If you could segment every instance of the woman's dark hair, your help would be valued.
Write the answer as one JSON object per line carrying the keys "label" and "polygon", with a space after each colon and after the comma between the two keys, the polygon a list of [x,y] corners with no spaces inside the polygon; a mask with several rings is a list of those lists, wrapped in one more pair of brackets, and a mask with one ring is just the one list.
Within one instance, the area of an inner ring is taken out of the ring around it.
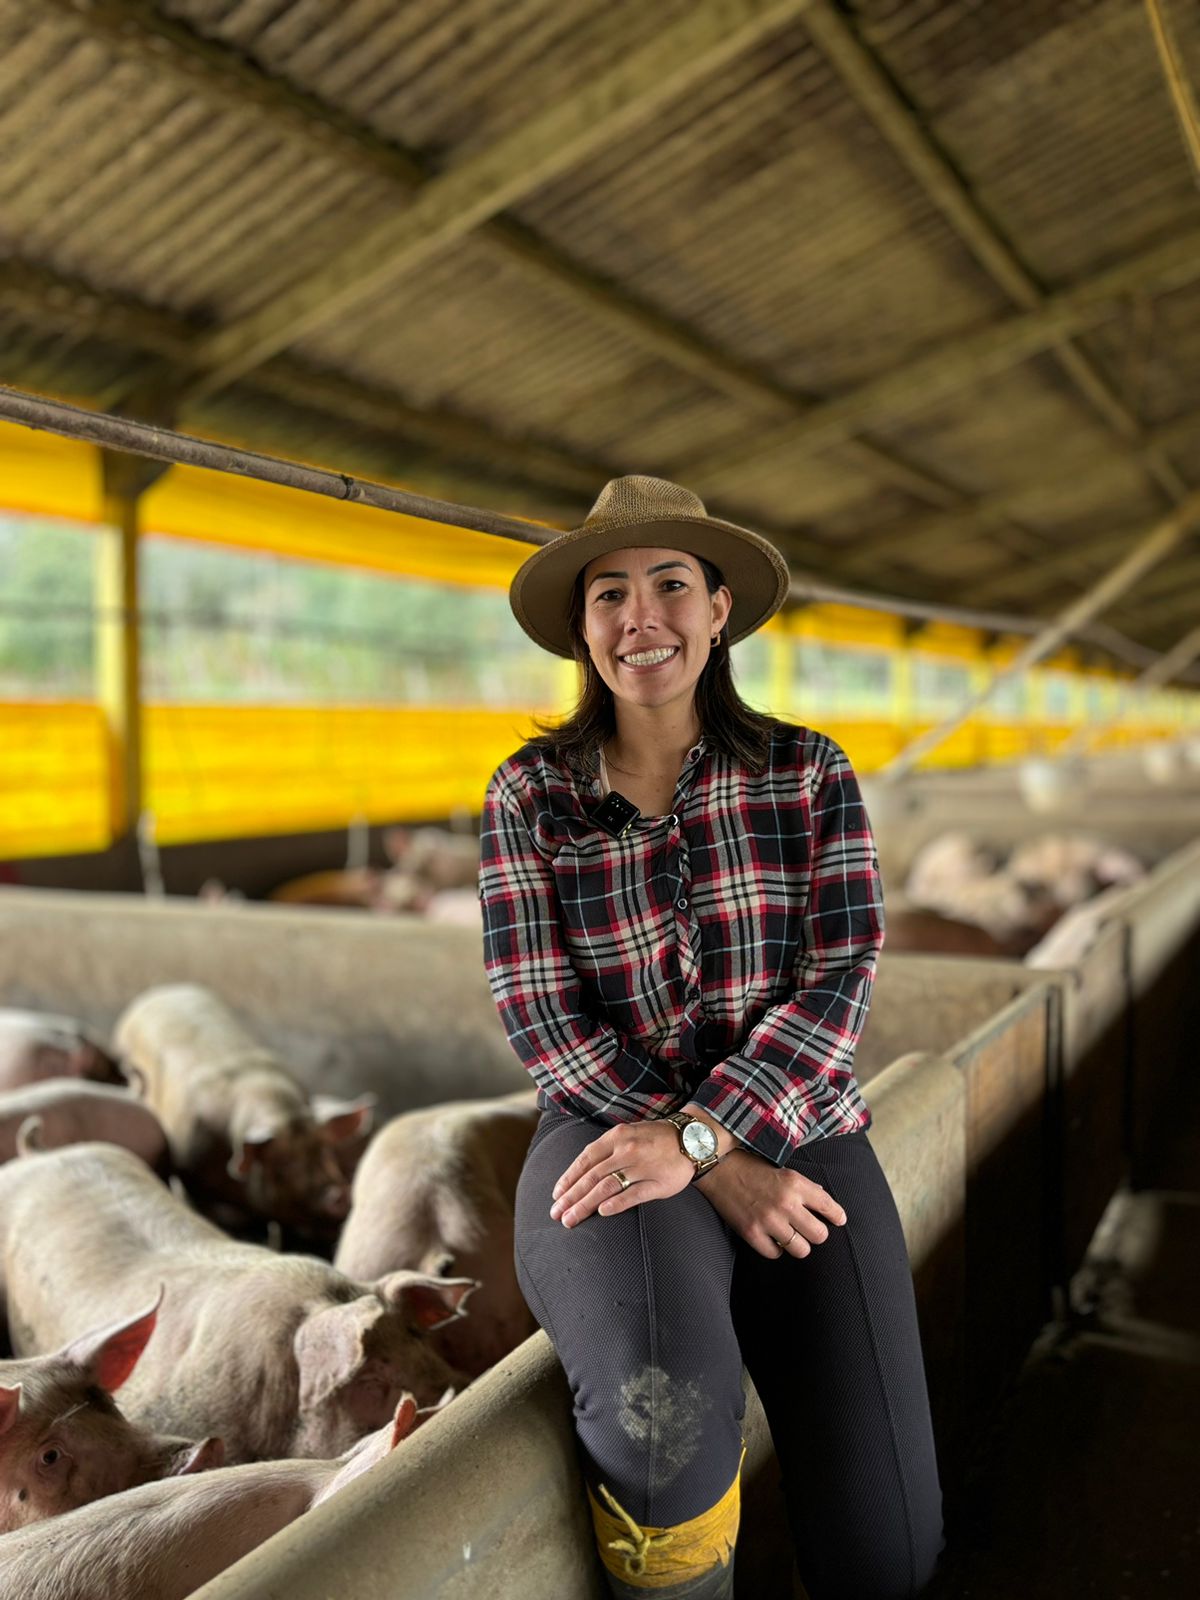
{"label": "woman's dark hair", "polygon": [[[573,712],[561,723],[534,721],[536,735],[531,742],[546,751],[554,761],[587,778],[598,776],[600,747],[616,733],[613,695],[592,663],[584,635],[583,573],[581,569],[572,591],[568,614],[568,626],[574,654],[584,673],[582,691]],[[695,686],[695,702],[701,728],[712,746],[758,773],[766,768],[772,734],[778,720],[753,710],[741,699],[734,685],[727,635],[723,629]],[[725,582],[719,568],[697,556],[710,596]]]}

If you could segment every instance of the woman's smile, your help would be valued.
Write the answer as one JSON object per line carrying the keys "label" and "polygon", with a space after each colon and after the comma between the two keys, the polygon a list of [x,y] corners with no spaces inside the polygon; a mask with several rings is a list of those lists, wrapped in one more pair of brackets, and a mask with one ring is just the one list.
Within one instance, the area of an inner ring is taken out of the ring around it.
{"label": "woman's smile", "polygon": [[659,670],[679,655],[680,649],[679,645],[647,648],[625,654],[619,655],[618,659],[624,669],[640,674]]}

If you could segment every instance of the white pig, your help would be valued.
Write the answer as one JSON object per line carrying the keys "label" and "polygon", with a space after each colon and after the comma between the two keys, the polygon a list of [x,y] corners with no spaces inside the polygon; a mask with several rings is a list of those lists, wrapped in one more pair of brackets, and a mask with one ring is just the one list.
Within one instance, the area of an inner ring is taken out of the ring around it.
{"label": "white pig", "polygon": [[152,1434],[127,1419],[111,1399],[135,1368],[156,1326],[158,1302],[137,1314],[86,1333],[54,1353],[23,1360],[0,1361],[0,1533],[6,1533],[150,1481],[221,1466],[224,1454],[220,1439],[194,1440]]}
{"label": "white pig", "polygon": [[406,1113],[387,1123],[373,1139],[355,1175],[352,1208],[335,1255],[335,1266],[355,1278],[369,1280],[402,1267],[435,1274],[450,1272],[481,1281],[471,1300],[470,1317],[450,1322],[432,1337],[452,1365],[476,1377],[533,1333],[536,1325],[519,1291],[513,1261],[514,1207],[518,1177],[539,1116],[533,1090],[495,1099],[442,1105]]}
{"label": "white pig", "polygon": [[260,1246],[234,1242],[168,1191],[135,1157],[112,1145],[85,1144],[37,1154],[0,1166],[0,1271],[13,1349],[22,1356],[51,1350],[136,1297],[166,1288],[157,1336],[125,1386],[121,1400],[126,1414],[143,1426],[222,1436],[229,1461],[337,1454],[388,1418],[405,1389],[426,1405],[463,1381],[425,1335],[457,1314],[475,1283],[397,1271],[370,1283],[356,1282],[317,1257],[277,1253]]}
{"label": "white pig", "polygon": [[29,1528],[0,1540],[0,1589],[6,1596],[35,1600],[184,1600],[263,1542],[377,1464],[410,1432],[418,1415],[412,1396],[402,1396],[392,1420],[337,1460],[280,1460],[211,1471],[191,1480],[150,1484],[131,1490],[103,1504],[77,1510],[47,1526]]}
{"label": "white pig", "polygon": [[167,1170],[167,1143],[164,1131],[155,1113],[129,1090],[106,1084],[80,1082],[75,1079],[53,1079],[0,1093],[0,1163],[16,1157],[18,1131],[29,1118],[36,1118],[39,1125],[38,1139],[43,1149],[94,1140],[119,1145],[137,1155],[157,1172]]}
{"label": "white pig", "polygon": [[181,984],[156,987],[139,996],[119,1019],[114,1038],[127,1074],[165,1126],[174,1168],[199,1201],[223,1205],[231,1211],[309,1230],[340,1224],[349,1209],[349,1189],[333,1146],[369,1128],[375,1098],[369,1095],[349,1103],[325,1099],[316,1108],[309,1095],[272,1053],[260,1045],[213,993],[196,985]]}
{"label": "white pig", "polygon": [[0,1090],[60,1077],[75,1077],[116,1084],[124,1082],[115,1062],[95,1037],[75,1018],[31,1011],[2,1009],[0,1013]]}

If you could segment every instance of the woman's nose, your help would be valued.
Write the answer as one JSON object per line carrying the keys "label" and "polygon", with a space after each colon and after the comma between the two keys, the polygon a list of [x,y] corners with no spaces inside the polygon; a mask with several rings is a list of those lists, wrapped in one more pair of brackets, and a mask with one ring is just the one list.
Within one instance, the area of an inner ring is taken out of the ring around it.
{"label": "woman's nose", "polygon": [[622,621],[624,632],[628,635],[633,635],[644,631],[646,627],[656,627],[658,622],[657,603],[653,596],[631,596],[627,603]]}

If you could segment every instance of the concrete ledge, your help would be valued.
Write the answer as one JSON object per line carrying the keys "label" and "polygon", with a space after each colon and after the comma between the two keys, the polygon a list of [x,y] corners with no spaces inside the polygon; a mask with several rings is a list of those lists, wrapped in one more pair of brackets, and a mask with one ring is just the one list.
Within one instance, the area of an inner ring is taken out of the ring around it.
{"label": "concrete ledge", "polygon": [[78,1016],[106,1035],[133,996],[154,984],[183,980],[209,985],[313,1088],[348,1096],[368,1089],[379,1096],[382,1115],[447,1099],[484,1096],[527,1087],[529,1081],[503,1033],[483,969],[480,935],[473,930],[408,919],[246,904],[206,906],[191,900],[150,901],[134,896],[0,889],[0,1004],[48,1009]]}

